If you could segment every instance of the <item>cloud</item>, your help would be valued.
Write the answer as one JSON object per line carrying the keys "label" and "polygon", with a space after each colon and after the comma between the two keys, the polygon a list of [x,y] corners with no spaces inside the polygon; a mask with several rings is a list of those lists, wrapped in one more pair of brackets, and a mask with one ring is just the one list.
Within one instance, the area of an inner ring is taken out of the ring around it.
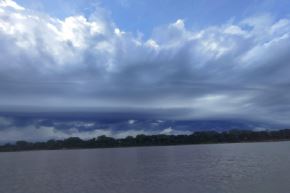
{"label": "cloud", "polygon": [[168,131],[164,131],[140,130],[136,130],[114,131],[107,129],[97,129],[90,131],[79,131],[75,129],[71,129],[66,131],[58,130],[52,127],[44,127],[36,128],[33,126],[30,127],[22,128],[21,129],[17,128],[11,128],[8,130],[0,130],[0,144],[13,142],[23,140],[35,142],[36,141],[45,141],[53,139],[58,140],[66,139],[70,137],[78,137],[85,140],[96,138],[103,135],[116,138],[118,139],[122,138],[126,138],[128,136],[132,136],[134,137],[141,134],[148,135],[155,135],[159,134],[168,135],[191,134],[193,132],[187,131]]}
{"label": "cloud", "polygon": [[25,10],[25,8],[21,6],[20,6],[15,2],[11,0],[3,0],[0,2],[0,6],[6,8],[10,8],[20,11]]}
{"label": "cloud", "polygon": [[0,117],[0,128],[6,127],[11,125],[12,124],[12,120],[10,118],[4,117]]}
{"label": "cloud", "polygon": [[120,4],[123,8],[127,8],[130,7],[131,4],[130,4],[129,0],[119,0],[117,1],[119,5]]}
{"label": "cloud", "polygon": [[128,123],[132,125],[133,124],[137,121],[135,120],[129,120]]}
{"label": "cloud", "polygon": [[[276,19],[270,15],[263,15],[255,16],[234,22],[226,22],[222,25],[212,26],[198,30],[187,28],[185,20],[180,19],[165,26],[156,26],[149,38],[145,39],[133,33],[121,30],[115,22],[100,9],[90,16],[74,15],[61,19],[50,16],[46,14],[27,9],[10,0],[0,2],[0,105],[3,113],[8,112],[33,112],[37,111],[78,112],[92,112],[105,113],[109,110],[158,119],[174,119],[178,120],[201,119],[245,119],[290,125],[288,117],[290,113],[289,72],[290,25],[289,18]],[[50,127],[41,127],[46,133],[42,135],[54,136],[53,131]],[[125,117],[127,121],[135,119],[141,117]],[[9,131],[16,132],[16,128]]]}
{"label": "cloud", "polygon": [[[167,125],[163,124],[154,124],[156,121],[141,121],[131,120],[127,121],[119,120],[113,120],[107,121],[96,119],[92,119],[90,120],[78,118],[77,119],[70,117],[67,119],[63,119],[59,117],[42,118],[30,116],[28,117],[19,117],[9,118],[0,116],[0,144],[21,140],[34,141],[44,141],[52,139],[65,139],[71,137],[79,137],[86,140],[98,137],[104,135],[116,138],[124,138],[128,136],[136,136],[141,134],[150,135],[163,134],[168,135],[189,134],[193,132],[186,128],[180,129],[177,125],[176,129],[169,128],[163,129]],[[173,124],[171,121],[166,124]]]}

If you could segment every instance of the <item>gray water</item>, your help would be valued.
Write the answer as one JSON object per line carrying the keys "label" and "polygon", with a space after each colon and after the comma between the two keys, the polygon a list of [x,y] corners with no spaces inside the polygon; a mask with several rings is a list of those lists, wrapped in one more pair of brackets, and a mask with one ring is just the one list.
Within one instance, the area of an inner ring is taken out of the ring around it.
{"label": "gray water", "polygon": [[0,153],[0,193],[285,193],[290,192],[290,142],[279,142],[275,143],[260,143],[182,146],[154,147],[120,148],[112,149],[77,150],[41,151],[28,152]]}

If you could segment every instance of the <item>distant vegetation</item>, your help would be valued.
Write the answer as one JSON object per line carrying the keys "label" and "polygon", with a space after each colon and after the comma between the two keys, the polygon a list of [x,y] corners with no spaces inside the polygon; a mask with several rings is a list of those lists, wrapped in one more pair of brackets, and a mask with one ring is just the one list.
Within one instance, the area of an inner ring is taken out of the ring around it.
{"label": "distant vegetation", "polygon": [[93,148],[125,147],[140,146],[148,146],[171,145],[199,144],[222,143],[252,142],[275,141],[290,140],[290,129],[283,129],[285,130],[273,131],[256,131],[234,130],[229,131],[220,133],[215,131],[195,132],[190,135],[152,135],[148,136],[144,135],[138,135],[134,137],[129,136],[123,139],[116,139],[109,137],[105,136],[101,136],[88,140],[83,140],[77,137],[73,137],[63,140],[50,140],[46,142],[37,142],[33,143],[24,141],[18,141],[14,144],[7,144],[0,146],[0,151],[12,151],[35,150],[45,150],[68,149]]}

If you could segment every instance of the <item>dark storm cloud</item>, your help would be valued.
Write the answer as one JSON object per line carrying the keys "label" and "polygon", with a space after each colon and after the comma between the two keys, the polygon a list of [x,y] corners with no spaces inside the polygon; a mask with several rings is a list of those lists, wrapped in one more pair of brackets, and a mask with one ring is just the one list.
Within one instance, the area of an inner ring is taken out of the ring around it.
{"label": "dark storm cloud", "polygon": [[127,136],[135,136],[139,134],[153,135],[154,134],[176,135],[183,134],[190,134],[195,131],[210,130],[215,130],[222,131],[232,129],[238,129],[263,130],[271,128],[279,128],[279,125],[273,125],[256,122],[252,122],[244,120],[221,120],[191,120],[183,121],[179,120],[143,119],[128,119],[128,120],[110,116],[110,114],[99,116],[90,114],[87,116],[76,116],[66,113],[64,117],[63,114],[39,113],[34,115],[32,114],[22,114],[18,113],[13,115],[12,114],[0,117],[0,143],[11,142],[19,140],[40,141],[52,139],[61,139],[71,137],[80,137],[84,139],[89,139],[103,135],[119,138],[123,138]]}
{"label": "dark storm cloud", "polygon": [[[28,114],[42,112],[69,114],[75,112],[75,120],[79,117],[97,117],[101,120],[137,120],[156,119],[177,120],[204,119],[243,119],[290,125],[288,118],[290,114],[289,88],[290,56],[290,23],[288,18],[276,19],[268,15],[255,16],[241,21],[229,22],[219,26],[211,26],[197,31],[186,28],[184,21],[180,20],[162,27],[157,27],[150,38],[145,39],[129,32],[124,32],[102,11],[86,17],[80,15],[68,17],[61,20],[41,13],[34,12],[9,1],[1,1],[0,6],[0,110],[3,116],[19,112]],[[41,126],[57,128],[71,128],[74,126],[56,125],[47,121]],[[18,124],[29,128],[33,123],[24,123]],[[8,120],[3,119],[7,127]],[[17,126],[17,120],[12,122]]]}

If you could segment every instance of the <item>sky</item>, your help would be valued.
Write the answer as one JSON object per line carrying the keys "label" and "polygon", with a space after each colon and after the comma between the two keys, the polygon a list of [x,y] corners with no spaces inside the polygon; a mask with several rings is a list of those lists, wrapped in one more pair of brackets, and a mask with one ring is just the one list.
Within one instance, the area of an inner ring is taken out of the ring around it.
{"label": "sky", "polygon": [[83,138],[89,138],[105,135],[119,138],[139,134],[188,134],[195,130],[251,129],[256,130],[285,128],[290,126],[290,75],[290,36],[290,2],[285,0],[247,0],[239,1],[221,0],[217,1],[207,0],[85,0],[68,1],[62,0],[43,1],[35,0],[0,0],[0,143],[21,140],[43,140],[76,136]]}

